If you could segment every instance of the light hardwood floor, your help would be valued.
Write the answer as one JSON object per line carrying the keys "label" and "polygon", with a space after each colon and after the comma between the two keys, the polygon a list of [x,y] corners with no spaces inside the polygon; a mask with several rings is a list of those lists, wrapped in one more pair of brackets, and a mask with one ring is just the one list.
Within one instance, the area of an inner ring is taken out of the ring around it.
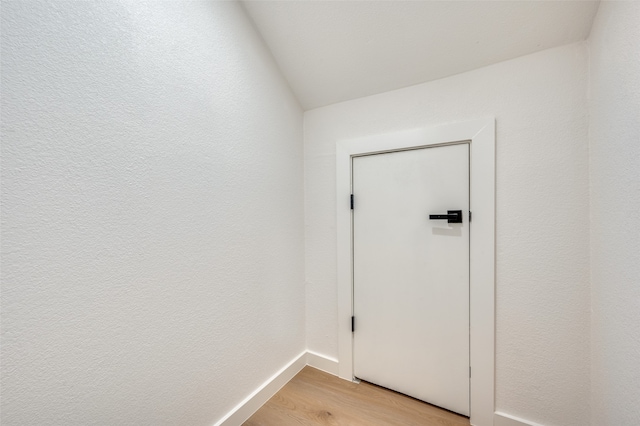
{"label": "light hardwood floor", "polygon": [[299,373],[248,420],[243,426],[331,425],[386,425],[463,426],[470,426],[469,419],[398,393],[364,382],[355,384],[308,366]]}

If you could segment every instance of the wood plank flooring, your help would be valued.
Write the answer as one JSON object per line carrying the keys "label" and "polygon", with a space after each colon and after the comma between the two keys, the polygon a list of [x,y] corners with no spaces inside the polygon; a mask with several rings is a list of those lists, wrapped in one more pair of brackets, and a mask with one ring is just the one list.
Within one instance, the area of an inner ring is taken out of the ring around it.
{"label": "wood plank flooring", "polygon": [[365,382],[355,384],[308,366],[299,373],[248,420],[243,426],[331,425],[351,425],[355,426],[388,425],[406,426],[411,425],[436,426],[470,426],[469,419],[398,393]]}

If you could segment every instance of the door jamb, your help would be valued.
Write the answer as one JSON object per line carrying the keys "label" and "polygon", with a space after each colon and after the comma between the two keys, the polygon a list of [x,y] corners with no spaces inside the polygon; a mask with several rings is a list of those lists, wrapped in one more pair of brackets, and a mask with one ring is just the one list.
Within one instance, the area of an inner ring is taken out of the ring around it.
{"label": "door jamb", "polygon": [[470,397],[470,419],[472,426],[493,426],[494,409],[495,321],[495,118],[490,118],[408,130],[392,133],[338,141],[336,145],[337,233],[337,260],[339,377],[353,381],[353,338],[351,330],[351,317],[353,313],[352,214],[350,199],[352,188],[352,160],[354,156],[418,148],[470,140],[470,209],[473,213],[473,220],[470,227]]}

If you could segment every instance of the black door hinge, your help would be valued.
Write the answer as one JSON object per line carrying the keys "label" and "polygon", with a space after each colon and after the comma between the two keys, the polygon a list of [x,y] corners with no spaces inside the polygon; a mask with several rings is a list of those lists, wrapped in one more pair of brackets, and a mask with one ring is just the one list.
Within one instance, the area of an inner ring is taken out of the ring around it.
{"label": "black door hinge", "polygon": [[352,193],[350,196],[350,207],[353,211],[354,207],[354,196]]}
{"label": "black door hinge", "polygon": [[469,222],[471,222],[472,218],[472,213],[473,212],[469,211]]}
{"label": "black door hinge", "polygon": [[355,318],[353,315],[351,318],[351,331],[354,332],[355,330]]}

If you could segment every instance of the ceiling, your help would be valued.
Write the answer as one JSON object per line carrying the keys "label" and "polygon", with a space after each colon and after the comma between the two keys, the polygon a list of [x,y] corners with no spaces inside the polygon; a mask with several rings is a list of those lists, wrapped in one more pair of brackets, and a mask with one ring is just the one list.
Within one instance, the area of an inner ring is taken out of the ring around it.
{"label": "ceiling", "polygon": [[301,104],[305,110],[408,86],[452,75],[549,48],[585,39],[588,35],[598,6],[598,1],[482,1],[306,1],[261,1],[242,1],[246,11],[263,37]]}

